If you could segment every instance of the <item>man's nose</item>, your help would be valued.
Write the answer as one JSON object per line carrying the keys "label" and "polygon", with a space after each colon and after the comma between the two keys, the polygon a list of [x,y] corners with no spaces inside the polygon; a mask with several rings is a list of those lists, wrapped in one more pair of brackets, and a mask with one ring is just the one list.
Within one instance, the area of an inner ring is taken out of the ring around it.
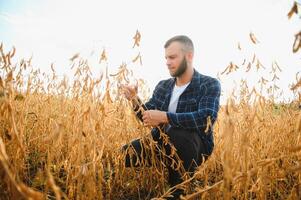
{"label": "man's nose", "polygon": [[166,65],[169,66],[170,66],[171,63],[169,59],[166,60]]}

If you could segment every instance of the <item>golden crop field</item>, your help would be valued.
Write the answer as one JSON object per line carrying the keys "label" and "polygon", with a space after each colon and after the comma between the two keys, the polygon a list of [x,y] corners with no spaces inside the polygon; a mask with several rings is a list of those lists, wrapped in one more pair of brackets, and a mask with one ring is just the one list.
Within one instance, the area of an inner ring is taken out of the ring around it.
{"label": "golden crop field", "polygon": [[[145,199],[163,199],[175,188],[169,188],[165,182],[166,172],[160,161],[153,158],[151,166],[147,166],[137,169],[124,167],[124,157],[120,147],[135,138],[144,137],[147,143],[150,130],[137,120],[131,106],[123,96],[119,85],[128,83],[132,75],[125,64],[120,66],[118,74],[107,74],[97,79],[92,77],[87,60],[76,55],[71,58],[72,67],[75,71],[72,81],[57,76],[53,65],[51,73],[45,74],[31,66],[31,59],[13,60],[15,49],[8,51],[1,45],[0,67],[1,71],[0,90],[0,199]],[[296,98],[289,103],[276,103],[272,89],[268,90],[272,95],[265,97],[242,81],[238,98],[233,96],[220,109],[219,116],[214,128],[215,148],[213,153],[205,164],[201,165],[193,177],[187,177],[183,183],[177,186],[185,189],[186,194],[183,199],[301,199],[301,111],[299,107],[301,100],[301,95],[298,91],[301,81],[298,77],[292,88]],[[139,80],[140,93],[147,99],[149,94],[143,81]],[[239,67],[231,63],[222,74],[233,72]],[[258,60],[249,63],[261,68]],[[104,51],[101,56],[101,60],[105,60],[106,56]],[[274,73],[278,69],[275,62]],[[265,80],[260,83],[264,88]],[[180,163],[176,163],[176,167],[181,167]],[[247,62],[245,66],[250,67]]]}

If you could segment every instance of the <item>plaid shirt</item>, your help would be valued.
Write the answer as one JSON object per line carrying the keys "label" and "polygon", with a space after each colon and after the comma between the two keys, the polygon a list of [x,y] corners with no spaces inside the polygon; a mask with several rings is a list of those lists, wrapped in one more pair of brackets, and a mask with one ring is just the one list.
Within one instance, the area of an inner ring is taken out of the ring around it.
{"label": "plaid shirt", "polygon": [[[176,113],[167,112],[170,100],[175,83],[175,78],[160,81],[155,88],[152,97],[142,106],[147,110],[157,110],[166,111],[169,123],[171,126],[186,129],[197,132],[205,143],[207,147],[208,154],[211,154],[214,146],[212,128],[217,118],[221,91],[221,87],[219,82],[217,79],[207,76],[201,74],[195,70],[191,82],[180,96],[177,107]],[[211,126],[209,126],[209,130],[205,133],[207,127],[208,117],[210,117]],[[151,132],[158,135],[159,129],[155,128]],[[142,115],[139,111],[136,115],[142,120]],[[135,111],[138,111],[136,107]]]}

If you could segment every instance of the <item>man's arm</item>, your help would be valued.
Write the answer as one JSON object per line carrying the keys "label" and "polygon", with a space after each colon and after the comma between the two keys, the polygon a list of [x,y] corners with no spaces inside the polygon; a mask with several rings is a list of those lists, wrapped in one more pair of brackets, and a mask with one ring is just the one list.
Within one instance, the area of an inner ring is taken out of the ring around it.
{"label": "man's arm", "polygon": [[143,111],[152,110],[158,109],[157,108],[157,107],[155,99],[156,93],[161,82],[159,82],[155,88],[152,96],[147,102],[143,104],[140,98],[137,95],[137,86],[135,89],[136,91],[133,91],[133,88],[129,87],[123,87],[127,90],[131,90],[131,91],[127,93],[126,91],[125,95],[126,93],[126,98],[131,101],[132,105],[137,117],[142,121],[143,121]]}
{"label": "man's arm", "polygon": [[154,101],[154,97],[152,95],[152,97],[149,101],[144,104],[142,102],[138,96],[136,96],[136,97],[132,99],[132,105],[137,117],[143,122],[143,111],[150,110],[152,110],[156,108]]}
{"label": "man's arm", "polygon": [[202,89],[206,90],[205,91],[205,95],[201,98],[198,106],[198,110],[193,112],[179,113],[173,113],[167,112],[167,114],[168,120],[171,126],[180,127],[187,129],[200,129],[204,131],[206,129],[207,125],[207,118],[209,115],[211,124],[213,124],[217,118],[217,114],[219,109],[219,104],[221,91],[221,87],[219,82],[215,79],[214,78],[215,81],[210,84],[204,85]]}

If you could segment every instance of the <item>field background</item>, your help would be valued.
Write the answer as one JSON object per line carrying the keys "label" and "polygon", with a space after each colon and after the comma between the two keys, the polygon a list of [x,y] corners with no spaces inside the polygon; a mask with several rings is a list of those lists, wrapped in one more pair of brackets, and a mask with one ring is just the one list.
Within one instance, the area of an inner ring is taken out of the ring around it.
{"label": "field background", "polygon": [[[120,84],[138,84],[140,97],[146,102],[151,93],[144,80],[136,78],[128,65],[137,64],[142,65],[142,57],[139,50],[141,36],[138,30],[135,35],[133,48],[138,48],[138,53],[130,62],[121,64],[117,72],[110,72],[105,49],[99,54],[99,64],[104,63],[107,69],[99,78],[92,74],[89,60],[77,53],[70,58],[71,75],[62,77],[58,76],[55,67],[52,63],[48,74],[41,72],[40,69],[32,66],[32,58],[16,59],[16,47],[8,48],[1,43],[0,52],[0,199],[116,199],[120,200],[161,199],[168,196],[174,188],[170,188],[165,181],[167,174],[160,160],[152,159],[151,167],[131,168],[124,168],[124,155],[121,150],[122,146],[137,138],[143,138],[150,143],[150,152],[155,145],[152,141],[148,141],[150,129],[137,120],[129,102],[122,95]],[[216,77],[222,82],[238,70],[259,81],[251,85],[245,78],[240,81],[226,101],[221,105],[218,118],[214,128],[215,149],[213,153],[205,164],[201,165],[193,177],[185,176],[185,181],[175,188],[182,188],[187,192],[181,199],[301,199],[301,77],[299,73],[292,77],[291,85],[284,89],[293,93],[293,99],[283,100],[283,91],[279,87],[279,75],[284,69],[274,59],[271,66],[264,66],[255,53],[241,63],[230,62]],[[297,53],[301,45],[301,31],[294,36],[293,52]],[[249,36],[251,45],[258,45],[259,42],[254,33],[250,32]],[[288,15],[290,19],[297,12],[295,3]],[[269,70],[269,79],[262,74],[263,70]],[[237,50],[242,52],[241,43],[237,43]],[[174,163],[176,167],[182,168],[180,163]]]}
{"label": "field background", "polygon": [[[93,78],[87,60],[76,54],[70,59],[74,73],[72,81],[66,78],[58,78],[53,65],[49,74],[42,73],[32,67],[30,59],[14,60],[15,49],[8,51],[1,45],[0,67],[2,71],[0,82],[0,199],[139,199],[164,198],[173,188],[168,187],[165,181],[166,173],[162,166],[155,164],[151,167],[143,167],[139,169],[126,169],[123,165],[124,156],[121,152],[121,146],[136,138],[148,136],[150,130],[138,121],[130,105],[121,94],[120,84],[132,83],[134,79],[133,74],[124,63],[116,74],[111,74],[107,71],[101,78]],[[274,81],[261,80],[256,88],[249,88],[248,83],[242,80],[240,86],[220,109],[219,116],[215,126],[215,149],[208,161],[200,167],[194,177],[186,180],[181,186],[187,193],[184,199],[255,199],[300,199],[301,195],[300,157],[301,145],[301,115],[300,111],[301,95],[298,91],[301,81],[297,74],[296,79],[290,88],[295,95],[295,99],[288,103],[277,101],[277,88]],[[143,80],[137,80],[140,94],[146,101],[150,93]],[[220,75],[226,75],[238,69],[232,62]],[[271,69],[276,76],[281,69],[274,63]],[[254,68],[262,67],[258,62],[249,61]],[[99,60],[106,60],[105,51]],[[268,95],[262,96],[263,90]]]}

